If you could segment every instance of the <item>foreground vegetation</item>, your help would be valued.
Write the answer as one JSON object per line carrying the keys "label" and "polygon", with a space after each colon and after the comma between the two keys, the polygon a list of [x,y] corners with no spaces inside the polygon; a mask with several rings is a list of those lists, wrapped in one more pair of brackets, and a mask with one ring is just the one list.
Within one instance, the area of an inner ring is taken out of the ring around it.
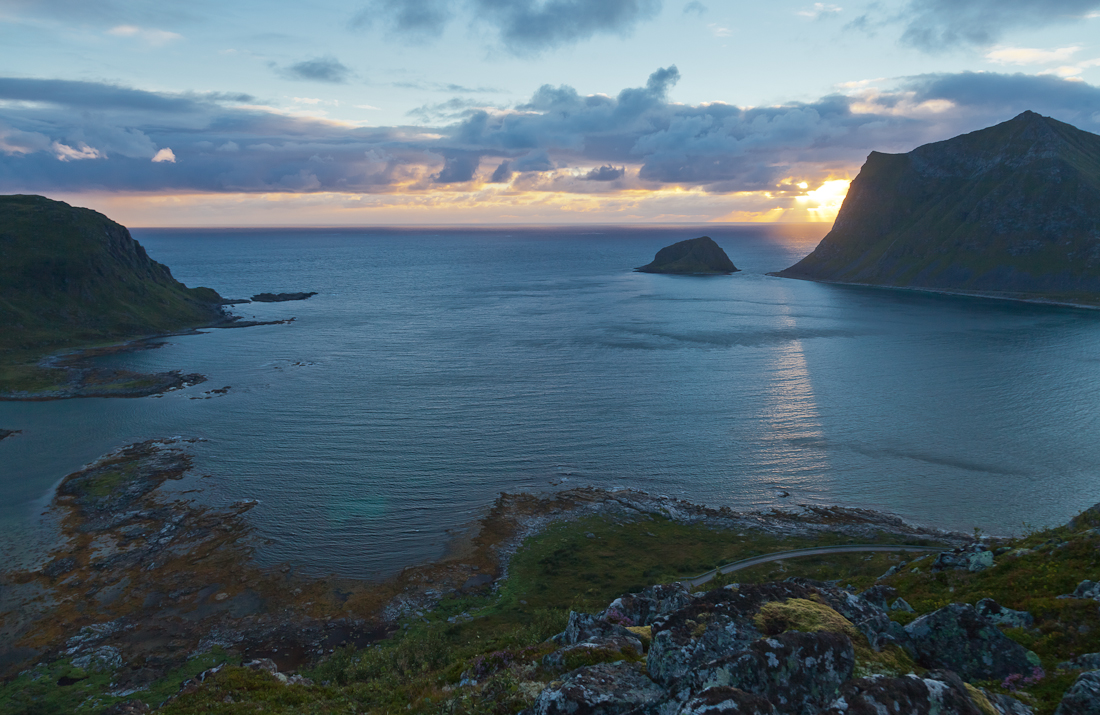
{"label": "foreground vegetation", "polygon": [[[433,611],[408,614],[395,635],[361,650],[342,648],[301,673],[313,683],[286,685],[267,671],[245,668],[227,652],[215,650],[197,655],[185,667],[137,693],[111,695],[108,675],[79,669],[66,661],[39,666],[0,687],[0,712],[99,712],[112,703],[136,697],[162,712],[182,715],[192,713],[514,713],[531,703],[543,685],[564,672],[543,668],[539,661],[556,647],[545,640],[564,629],[569,610],[600,611],[617,596],[653,583],[673,581],[740,558],[812,545],[805,539],[786,539],[753,532],[720,531],[658,519],[621,523],[602,516],[559,524],[528,540],[511,561],[509,575],[495,592],[450,595]],[[1059,671],[1058,664],[1081,654],[1100,651],[1100,615],[1095,601],[1056,598],[1073,591],[1080,581],[1100,573],[1100,518],[1087,515],[1074,525],[1029,534],[995,545],[997,563],[987,571],[931,571],[932,554],[902,564],[903,555],[882,553],[805,557],[769,563],[716,579],[704,588],[717,588],[734,579],[743,583],[803,576],[861,590],[877,583],[894,586],[915,612],[893,611],[891,617],[903,623],[952,602],[974,602],[987,596],[1010,608],[1029,611],[1036,619],[1035,627],[1009,629],[1006,634],[1041,656],[1042,668],[1024,681],[975,684],[995,691],[1010,692],[1031,704],[1040,715],[1051,713],[1079,671]],[[920,671],[902,652],[874,655],[867,651],[864,665],[872,670]],[[770,617],[797,622],[819,616],[792,606]],[[225,666],[178,695],[180,682],[219,663]],[[623,654],[595,654],[589,658],[619,659]],[[900,566],[893,575],[879,579],[889,568]],[[841,537],[825,537],[824,542],[843,543]],[[566,670],[590,663],[568,662]]]}

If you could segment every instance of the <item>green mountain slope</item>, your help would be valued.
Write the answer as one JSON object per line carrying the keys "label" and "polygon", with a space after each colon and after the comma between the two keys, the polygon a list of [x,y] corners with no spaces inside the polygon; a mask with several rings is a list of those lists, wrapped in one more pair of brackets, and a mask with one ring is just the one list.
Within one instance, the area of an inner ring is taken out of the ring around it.
{"label": "green mountain slope", "polygon": [[221,298],[212,288],[188,288],[174,279],[167,267],[149,258],[142,246],[132,238],[126,228],[99,213],[37,196],[0,196],[0,354],[68,346],[161,333],[208,324],[222,318]]}
{"label": "green mountain slope", "polygon": [[1005,123],[897,155],[872,152],[851,186],[832,229],[810,255],[777,275],[814,280],[992,294],[1100,304],[1100,136],[1028,111]]}

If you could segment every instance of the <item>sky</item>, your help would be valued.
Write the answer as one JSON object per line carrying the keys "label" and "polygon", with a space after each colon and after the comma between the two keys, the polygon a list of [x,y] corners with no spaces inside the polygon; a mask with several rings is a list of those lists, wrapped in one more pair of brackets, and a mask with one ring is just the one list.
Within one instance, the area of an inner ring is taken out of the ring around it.
{"label": "sky", "polygon": [[869,151],[899,152],[999,123],[1028,109],[1100,133],[1100,0],[885,0],[848,2],[673,0],[204,0],[0,0],[0,193],[38,193],[99,210],[130,226],[390,225],[831,221]]}

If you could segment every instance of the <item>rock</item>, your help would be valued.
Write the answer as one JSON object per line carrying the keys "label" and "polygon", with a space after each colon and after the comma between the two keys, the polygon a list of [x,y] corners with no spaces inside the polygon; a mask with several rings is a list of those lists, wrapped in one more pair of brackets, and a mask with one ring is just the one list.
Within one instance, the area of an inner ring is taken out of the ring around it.
{"label": "rock", "polygon": [[1100,601],[1100,582],[1096,582],[1088,580],[1085,580],[1080,583],[1072,594],[1058,597],[1065,598],[1090,599]]}
{"label": "rock", "polygon": [[1082,673],[1075,682],[1065,694],[1054,715],[1100,715],[1100,670],[1093,670]]}
{"label": "rock", "polygon": [[565,631],[552,639],[561,645],[572,645],[596,639],[616,638],[637,643],[637,649],[641,653],[641,643],[637,636],[629,631],[625,627],[608,622],[596,616],[589,614],[571,611]]}
{"label": "rock", "polygon": [[540,693],[532,707],[527,711],[528,715],[616,715],[639,712],[653,706],[666,697],[666,692],[643,674],[639,668],[625,663],[610,663],[579,668],[568,675],[564,680],[552,683]]}
{"label": "rock", "polygon": [[963,681],[954,673],[942,671],[931,671],[923,678],[912,674],[902,677],[874,676],[847,681],[841,689],[840,695],[822,715],[881,715],[899,713],[910,715],[985,715],[973,701]]}
{"label": "rock", "polygon": [[1058,664],[1057,668],[1064,670],[1074,669],[1089,670],[1100,670],[1100,653],[1089,653],[1077,657],[1069,661],[1062,662]]}
{"label": "rock", "polygon": [[52,578],[68,573],[75,569],[78,565],[77,561],[71,557],[67,556],[65,557],[57,558],[49,562],[42,570],[43,574]]}
{"label": "rock", "polygon": [[967,567],[970,572],[978,572],[995,566],[993,552],[987,550],[970,555]]}
{"label": "rock", "polygon": [[975,604],[975,610],[981,615],[987,618],[997,625],[1012,628],[1020,627],[1025,628],[1034,626],[1034,618],[1030,613],[1011,609],[1001,606],[991,599],[985,598]]}
{"label": "rock", "polygon": [[1034,710],[1020,701],[1008,695],[993,693],[983,690],[982,691],[993,708],[1001,715],[1034,715]]}
{"label": "rock", "polygon": [[113,646],[101,646],[88,653],[73,658],[71,662],[74,667],[87,671],[114,671],[121,667],[123,663],[119,649]]}
{"label": "rock", "polygon": [[101,715],[143,715],[151,712],[150,707],[143,701],[132,699],[115,704],[102,711]]}
{"label": "rock", "polygon": [[911,605],[903,599],[899,597],[890,605],[890,610],[911,613],[915,612]]}
{"label": "rock", "polygon": [[280,293],[276,294],[270,293],[262,293],[252,296],[251,299],[254,302],[279,302],[303,300],[307,299],[317,294],[316,292],[292,292],[290,293]]}
{"label": "rock", "polygon": [[627,659],[641,659],[643,648],[641,642],[636,638],[612,637],[595,637],[580,643],[565,646],[544,657],[542,663],[544,667],[556,670],[566,669],[571,670],[577,666],[570,667],[570,662],[585,661],[589,664],[601,661],[613,661]]}
{"label": "rock", "polygon": [[726,686],[764,697],[774,705],[777,712],[792,715],[815,715],[836,697],[840,685],[852,675],[855,659],[851,640],[844,634],[826,632],[810,633],[792,631],[753,642],[747,649],[695,669],[690,676],[690,691],[695,692],[718,686]]}
{"label": "rock", "polygon": [[21,433],[21,430],[12,430],[0,429],[0,441],[10,436]]}
{"label": "rock", "polygon": [[1067,525],[1070,529],[1075,531],[1092,527],[1100,526],[1100,502],[1085,510],[1070,520]]}
{"label": "rock", "polygon": [[660,250],[651,263],[635,269],[639,272],[675,274],[728,274],[739,271],[721,248],[708,235],[698,238],[681,241]]}
{"label": "rock", "polygon": [[[866,638],[874,650],[879,651],[884,646],[891,643],[901,645],[908,639],[903,627],[890,619],[886,609],[861,596],[844,591],[829,588],[822,584],[815,589],[825,603],[850,621]],[[808,580],[788,579],[788,581],[802,583],[813,586]]]}
{"label": "rock", "polygon": [[772,704],[762,697],[735,688],[725,687],[713,687],[705,690],[688,700],[679,711],[679,715],[776,715],[776,710]]}
{"label": "rock", "polygon": [[889,599],[897,597],[897,590],[891,586],[879,584],[871,587],[859,594],[859,597],[881,609],[886,609]]}
{"label": "rock", "polygon": [[610,622],[625,626],[647,626],[652,624],[656,619],[669,614],[687,605],[691,600],[691,596],[686,586],[679,583],[649,586],[640,592],[631,594],[615,599],[599,617]]}
{"label": "rock", "polygon": [[1005,679],[1008,675],[1030,673],[1033,667],[1027,649],[1007,637],[987,618],[979,614],[975,608],[967,604],[951,604],[932,613],[919,617],[904,628],[910,639],[908,648],[918,663],[927,668],[943,668],[952,670],[967,680]]}

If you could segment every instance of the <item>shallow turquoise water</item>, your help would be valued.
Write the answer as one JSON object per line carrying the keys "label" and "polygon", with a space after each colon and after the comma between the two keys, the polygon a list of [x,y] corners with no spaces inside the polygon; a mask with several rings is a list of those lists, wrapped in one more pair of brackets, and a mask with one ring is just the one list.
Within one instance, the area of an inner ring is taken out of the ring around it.
{"label": "shallow turquoise water", "polygon": [[[233,298],[264,291],[319,290],[308,302],[240,305],[238,313],[268,319],[296,316],[294,323],[169,338],[164,348],[111,359],[139,369],[180,369],[208,374],[210,382],[159,398],[0,404],[0,426],[25,432],[0,444],[0,517],[7,554],[20,553],[42,533],[35,520],[60,477],[101,454],[129,442],[164,436],[198,437],[195,475],[177,486],[212,504],[257,497],[253,518],[268,543],[259,554],[267,562],[289,560],[315,571],[361,576],[383,574],[440,554],[448,531],[471,521],[498,493],[575,485],[628,486],[736,508],[823,502],[883,509],[929,525],[1003,532],[1062,521],[1100,498],[1100,312],[908,292],[822,285],[765,276],[808,254],[824,231],[821,227],[707,227],[703,229],[136,231],[134,236],[188,285],[208,285]],[[728,277],[677,277],[632,273],[662,246],[707,232],[743,271]],[[229,384],[225,397],[188,399]]]}

